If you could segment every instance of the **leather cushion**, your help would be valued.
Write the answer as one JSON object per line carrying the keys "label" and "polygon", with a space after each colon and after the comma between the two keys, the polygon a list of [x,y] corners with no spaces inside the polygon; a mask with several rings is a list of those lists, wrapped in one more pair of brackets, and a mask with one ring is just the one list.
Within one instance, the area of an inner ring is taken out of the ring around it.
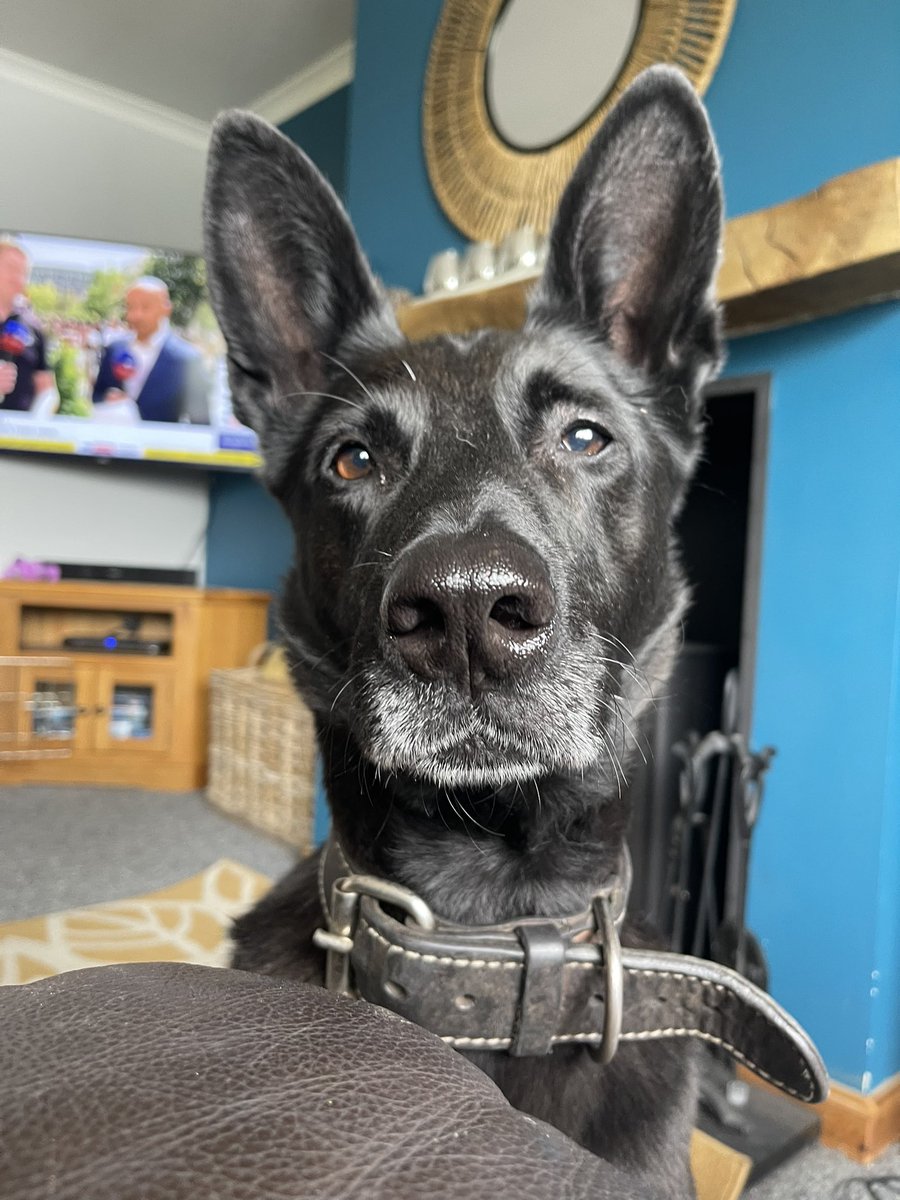
{"label": "leather cushion", "polygon": [[2,1200],[230,1200],[405,1198],[519,1200],[579,1198],[594,1200],[654,1200],[647,1192],[552,1128],[512,1109],[492,1081],[436,1037],[383,1009],[294,982],[234,971],[178,964],[151,963],[81,970],[26,986],[0,988],[0,1193]]}

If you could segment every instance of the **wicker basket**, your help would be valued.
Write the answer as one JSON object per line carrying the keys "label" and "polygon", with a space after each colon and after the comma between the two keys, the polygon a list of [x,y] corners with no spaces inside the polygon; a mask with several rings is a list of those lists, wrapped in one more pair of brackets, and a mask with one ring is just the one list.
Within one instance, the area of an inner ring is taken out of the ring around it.
{"label": "wicker basket", "polygon": [[216,806],[282,838],[306,852],[313,847],[313,828],[316,752],[313,717],[288,683],[265,679],[256,667],[210,672],[211,705],[208,798]]}

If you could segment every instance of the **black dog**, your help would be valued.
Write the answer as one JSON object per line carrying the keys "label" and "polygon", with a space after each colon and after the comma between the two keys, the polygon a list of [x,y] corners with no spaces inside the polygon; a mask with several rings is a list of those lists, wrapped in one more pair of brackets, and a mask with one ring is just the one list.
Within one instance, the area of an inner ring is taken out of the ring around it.
{"label": "black dog", "polygon": [[[550,238],[548,261],[521,334],[490,332],[410,344],[399,334],[336,197],[314,167],[289,141],[251,115],[227,114],[215,126],[206,204],[207,254],[214,305],[227,340],[235,410],[260,434],[267,484],[290,515],[297,553],[284,589],[281,618],[296,685],[316,714],[334,826],[355,868],[411,887],[447,920],[475,925],[578,911],[618,863],[628,814],[622,796],[636,723],[672,667],[688,595],[671,532],[699,449],[702,417],[699,390],[720,364],[719,320],[712,292],[722,228],[717,152],[702,108],[688,83],[674,70],[654,67],[629,89],[588,148],[564,194]],[[584,1047],[560,1047],[541,1059],[482,1052],[474,1056],[517,1107],[547,1120],[667,1196],[691,1196],[687,1153],[695,1100],[692,1059],[681,1042],[625,1045],[605,1067]],[[320,981],[323,961],[310,936],[322,920],[314,861],[302,864],[236,926],[235,966]]]}

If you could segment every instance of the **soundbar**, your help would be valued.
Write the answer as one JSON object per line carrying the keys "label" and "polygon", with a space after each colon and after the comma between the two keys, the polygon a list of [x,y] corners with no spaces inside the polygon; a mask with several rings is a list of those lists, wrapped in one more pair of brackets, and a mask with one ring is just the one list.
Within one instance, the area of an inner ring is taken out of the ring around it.
{"label": "soundbar", "polygon": [[185,586],[195,586],[197,582],[197,571],[193,569],[140,567],[70,563],[58,563],[62,579],[138,583],[152,583]]}

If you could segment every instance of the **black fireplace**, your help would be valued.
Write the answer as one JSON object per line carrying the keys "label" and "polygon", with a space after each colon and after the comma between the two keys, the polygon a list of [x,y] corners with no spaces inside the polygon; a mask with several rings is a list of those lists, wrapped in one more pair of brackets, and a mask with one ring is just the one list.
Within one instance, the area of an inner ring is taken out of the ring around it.
{"label": "black fireplace", "polygon": [[[674,675],[643,722],[641,748],[629,787],[633,813],[629,837],[635,869],[632,911],[646,916],[675,950],[704,955],[714,952],[708,928],[698,928],[697,900],[705,848],[716,854],[714,911],[724,912],[729,848],[728,819],[717,833],[718,846],[708,846],[710,828],[700,830],[678,880],[678,826],[680,780],[688,741],[729,725],[748,742],[751,722],[768,424],[769,376],[753,376],[716,383],[706,391],[707,426],[704,451],[677,525],[684,564],[694,599],[684,625],[684,643]],[[719,775],[709,781],[711,789],[733,788],[733,778]],[[709,823],[709,811],[699,817]]]}

